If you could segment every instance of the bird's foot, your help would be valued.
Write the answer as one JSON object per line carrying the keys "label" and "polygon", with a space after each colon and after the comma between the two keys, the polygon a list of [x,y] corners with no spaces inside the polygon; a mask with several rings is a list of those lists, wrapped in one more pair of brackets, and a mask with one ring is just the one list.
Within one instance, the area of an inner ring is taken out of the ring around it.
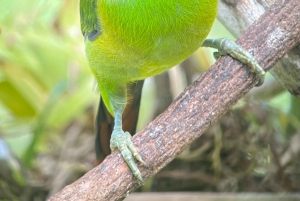
{"label": "bird's foot", "polygon": [[229,55],[234,58],[238,60],[242,63],[247,65],[251,67],[251,72],[255,72],[258,79],[256,86],[260,86],[263,84],[265,76],[265,72],[262,67],[261,67],[253,56],[248,52],[238,45],[233,41],[227,38],[220,38],[218,39],[206,39],[203,44],[202,46],[205,47],[210,47],[218,49],[218,50],[219,51],[214,53],[214,57],[217,59],[222,56]]}
{"label": "bird's foot", "polygon": [[115,149],[119,149],[126,163],[127,163],[131,170],[133,174],[140,182],[144,183],[144,181],[139,170],[136,165],[134,161],[134,158],[138,160],[140,162],[145,165],[145,163],[142,159],[131,140],[131,136],[129,132],[125,132],[121,129],[115,129],[112,134],[110,142],[110,147],[113,152]]}

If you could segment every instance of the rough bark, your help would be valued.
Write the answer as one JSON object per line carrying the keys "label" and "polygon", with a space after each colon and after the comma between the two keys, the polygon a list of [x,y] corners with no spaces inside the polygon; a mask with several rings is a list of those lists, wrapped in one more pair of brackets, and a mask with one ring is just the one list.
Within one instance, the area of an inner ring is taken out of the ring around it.
{"label": "rough bark", "polygon": [[[219,0],[219,7],[218,18],[227,28],[235,37],[239,37],[247,28],[263,14],[276,0],[263,0],[265,1],[257,0]],[[300,57],[299,59],[300,51],[300,44],[292,50],[274,66],[270,72],[275,78],[279,82],[288,90],[294,95],[300,97]],[[277,29],[278,34],[280,34],[281,30]],[[284,2],[282,0],[278,0],[278,3]],[[299,0],[294,1],[300,4]]]}
{"label": "rough bark", "polygon": [[[229,57],[222,57],[205,73],[182,93],[163,114],[158,117],[143,130],[133,137],[133,141],[145,162],[149,166],[138,165],[144,179],[148,178],[164,167],[196,139],[208,128],[210,124],[216,121],[245,94],[254,86],[256,82],[255,75],[249,71],[248,67],[242,65],[237,61]],[[263,67],[268,70],[292,48],[300,41],[300,5],[298,0],[279,0],[255,23],[236,42],[252,53]],[[103,163],[90,171],[74,183],[66,187],[60,192],[48,199],[50,201],[101,200],[117,200],[125,197],[140,185],[134,177],[129,169],[121,157],[119,151],[116,151],[107,157]]]}

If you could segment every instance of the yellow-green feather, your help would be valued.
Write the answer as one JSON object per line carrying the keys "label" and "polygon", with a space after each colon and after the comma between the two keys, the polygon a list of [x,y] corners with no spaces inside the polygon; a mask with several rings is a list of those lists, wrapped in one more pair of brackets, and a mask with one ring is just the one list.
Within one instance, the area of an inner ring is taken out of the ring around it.
{"label": "yellow-green feather", "polygon": [[[96,2],[97,8],[94,14],[88,16],[88,20],[83,17],[82,22],[86,23],[90,21],[94,23],[94,17],[98,16],[98,22],[101,27],[101,35],[93,41],[86,40],[86,51],[89,64],[99,84],[99,89],[105,104],[110,112],[114,114],[114,107],[119,106],[125,107],[126,103],[127,93],[126,88],[129,83],[155,75],[167,70],[190,56],[203,42],[210,30],[217,13],[217,0],[99,0]],[[91,5],[82,10],[84,15],[95,2],[91,0],[84,0]],[[84,30],[89,30],[91,25],[84,25]]]}

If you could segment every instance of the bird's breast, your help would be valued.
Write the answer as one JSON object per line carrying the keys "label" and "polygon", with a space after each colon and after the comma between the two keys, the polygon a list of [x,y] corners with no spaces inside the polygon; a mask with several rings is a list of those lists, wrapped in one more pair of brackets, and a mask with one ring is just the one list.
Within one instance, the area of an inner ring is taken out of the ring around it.
{"label": "bird's breast", "polygon": [[[107,64],[109,60],[112,66],[117,65],[121,68],[131,68],[128,71],[134,79],[139,79],[151,76],[162,72],[182,61],[192,54],[203,42],[210,30],[216,16],[217,8],[217,0],[142,0],[99,0],[98,11],[102,30],[102,34],[98,41],[102,57],[110,57],[101,59]],[[116,57],[116,59],[111,58]]]}

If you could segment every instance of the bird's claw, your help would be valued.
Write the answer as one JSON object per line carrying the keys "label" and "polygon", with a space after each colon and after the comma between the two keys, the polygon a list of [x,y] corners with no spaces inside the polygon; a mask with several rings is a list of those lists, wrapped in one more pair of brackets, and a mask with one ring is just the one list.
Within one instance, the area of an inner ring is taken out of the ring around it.
{"label": "bird's claw", "polygon": [[206,47],[210,47],[217,48],[218,50],[219,51],[214,53],[214,57],[217,59],[222,56],[229,55],[234,58],[238,60],[242,63],[247,65],[251,67],[251,72],[255,72],[258,79],[258,81],[255,86],[260,86],[263,84],[265,76],[265,72],[262,67],[261,67],[253,56],[248,52],[238,45],[233,41],[227,38],[221,38],[219,39],[208,39],[204,41],[203,46]]}
{"label": "bird's claw", "polygon": [[136,165],[134,161],[134,158],[138,160],[140,162],[145,165],[145,163],[142,159],[131,140],[131,136],[129,132],[124,132],[124,131],[120,129],[121,130],[114,130],[114,131],[111,137],[110,143],[110,147],[113,152],[115,149],[119,149],[119,150],[125,161],[127,163],[131,170],[133,174],[140,182],[144,183],[144,181],[139,170]]}

